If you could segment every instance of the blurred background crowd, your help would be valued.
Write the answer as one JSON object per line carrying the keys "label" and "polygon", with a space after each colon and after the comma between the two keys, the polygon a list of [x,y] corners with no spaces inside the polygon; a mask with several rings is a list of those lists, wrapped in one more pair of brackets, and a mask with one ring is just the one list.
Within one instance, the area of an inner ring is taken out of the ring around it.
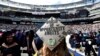
{"label": "blurred background crowd", "polygon": [[[9,55],[20,56],[21,56],[21,53],[26,53],[30,56],[33,56],[31,55],[35,53],[35,51],[33,49],[32,44],[33,38],[35,41],[35,42],[37,49],[40,49],[41,48],[43,43],[39,37],[37,36],[36,31],[39,29],[34,25],[17,25],[11,24],[13,25],[9,24],[2,24],[0,27],[0,29],[3,31],[0,31],[0,52],[6,55],[3,56]],[[72,48],[78,49],[81,51],[79,52],[83,52],[86,56],[91,56],[91,55],[95,56],[100,55],[99,53],[100,51],[100,46],[99,48],[100,42],[100,23],[96,23],[98,24],[91,24],[75,25],[66,25],[66,29],[67,33],[71,35],[69,42]]]}

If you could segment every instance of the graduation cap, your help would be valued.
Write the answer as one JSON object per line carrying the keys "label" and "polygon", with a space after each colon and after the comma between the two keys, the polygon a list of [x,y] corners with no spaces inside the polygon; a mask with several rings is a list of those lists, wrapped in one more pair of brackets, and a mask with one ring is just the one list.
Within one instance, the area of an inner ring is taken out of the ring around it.
{"label": "graduation cap", "polygon": [[51,18],[46,21],[48,22],[45,22],[43,26],[36,32],[37,34],[44,43],[46,46],[47,44],[47,47],[52,51],[55,47],[56,49],[56,45],[57,47],[65,37],[66,35],[65,29],[65,25],[61,23],[61,22],[56,19],[52,17]]}

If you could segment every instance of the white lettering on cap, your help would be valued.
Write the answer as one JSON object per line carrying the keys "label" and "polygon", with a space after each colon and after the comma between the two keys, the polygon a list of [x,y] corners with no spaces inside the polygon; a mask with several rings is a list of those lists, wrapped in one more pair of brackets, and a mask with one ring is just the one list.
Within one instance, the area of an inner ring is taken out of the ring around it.
{"label": "white lettering on cap", "polygon": [[50,19],[49,18],[45,24],[44,22],[44,25],[36,32],[37,34],[41,39],[44,43],[45,44],[46,44],[51,51],[57,46],[58,46],[60,42],[64,39],[66,34],[65,29],[64,23],[63,25],[60,21],[59,21],[52,17]]}

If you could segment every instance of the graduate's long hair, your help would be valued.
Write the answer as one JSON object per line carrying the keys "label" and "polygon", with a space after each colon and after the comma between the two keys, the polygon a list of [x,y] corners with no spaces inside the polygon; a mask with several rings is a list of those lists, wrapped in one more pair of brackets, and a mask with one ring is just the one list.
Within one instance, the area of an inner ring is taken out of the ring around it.
{"label": "graduate's long hair", "polygon": [[65,39],[52,51],[44,44],[43,43],[43,47],[39,50],[42,56],[71,56],[67,48],[66,44]]}

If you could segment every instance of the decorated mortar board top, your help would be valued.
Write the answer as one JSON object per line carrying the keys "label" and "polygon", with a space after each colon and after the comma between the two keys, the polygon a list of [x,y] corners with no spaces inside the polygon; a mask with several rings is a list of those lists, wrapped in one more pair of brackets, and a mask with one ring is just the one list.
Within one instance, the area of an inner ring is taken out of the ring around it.
{"label": "decorated mortar board top", "polygon": [[64,24],[63,24],[59,21],[56,19],[52,17],[51,18],[46,21],[48,22],[45,22],[43,26],[36,32],[37,34],[44,43],[46,45],[47,45],[48,48],[52,51],[55,47],[59,45],[62,40],[64,39],[66,34],[65,35],[66,31],[65,33],[65,28]]}

